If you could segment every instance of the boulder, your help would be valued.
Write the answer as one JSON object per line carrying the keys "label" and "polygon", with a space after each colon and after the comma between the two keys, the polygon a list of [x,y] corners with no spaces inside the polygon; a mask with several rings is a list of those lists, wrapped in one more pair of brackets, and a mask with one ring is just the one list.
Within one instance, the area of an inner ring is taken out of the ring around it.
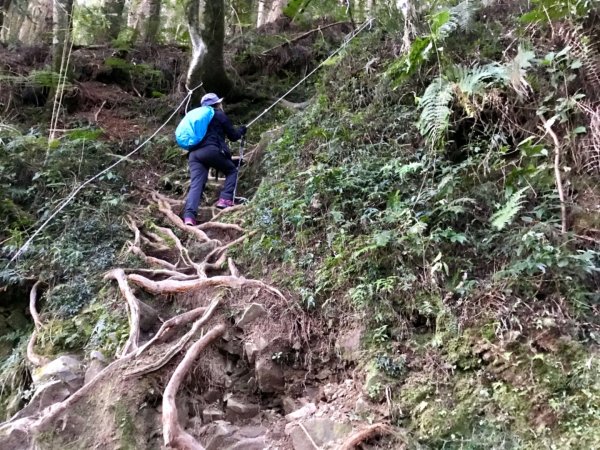
{"label": "boulder", "polygon": [[237,431],[238,427],[233,426],[231,423],[223,421],[217,421],[210,424],[204,430],[202,435],[207,437],[201,441],[206,442],[205,445],[206,450],[221,450],[236,444],[238,440],[233,437],[233,434]]}
{"label": "boulder", "polygon": [[242,401],[231,396],[227,401],[226,409],[228,418],[232,420],[239,419],[246,419],[251,418],[259,414],[260,409],[258,405]]}
{"label": "boulder", "polygon": [[252,303],[245,309],[240,318],[235,325],[239,328],[244,329],[250,326],[255,320],[268,314],[266,309],[260,304],[256,303]]}
{"label": "boulder", "polygon": [[108,364],[106,359],[102,353],[97,351],[93,351],[90,355],[90,362],[86,370],[84,380],[84,384],[88,383],[99,373],[105,368]]}
{"label": "boulder", "polygon": [[225,415],[223,411],[217,408],[211,407],[213,408],[208,408],[204,409],[202,413],[202,418],[204,424],[224,419],[224,415]]}
{"label": "boulder", "polygon": [[83,375],[83,366],[80,359],[76,357],[67,355],[63,355],[36,369],[32,373],[33,384],[37,386],[42,385],[52,380],[61,380],[67,384],[71,390],[75,390],[82,386],[84,378]]}
{"label": "boulder", "polygon": [[307,418],[313,414],[317,411],[316,405],[313,403],[309,403],[293,412],[286,415],[285,417],[288,422],[296,421]]}
{"label": "boulder", "polygon": [[50,381],[38,387],[30,401],[25,407],[15,414],[13,419],[17,419],[34,415],[49,406],[62,401],[69,397],[71,393],[69,387],[65,382],[58,380],[54,381]]}
{"label": "boulder", "polygon": [[202,443],[206,442],[206,450],[262,450],[268,447],[266,439],[267,429],[261,426],[256,426],[236,427],[225,421],[217,421],[207,426],[203,429],[202,436],[206,436],[206,439],[201,439]]}
{"label": "boulder", "polygon": [[264,393],[274,393],[283,392],[285,389],[285,381],[282,368],[278,365],[267,355],[263,355],[257,358],[255,366],[255,372],[259,390]]}
{"label": "boulder", "polygon": [[298,425],[293,425],[286,428],[286,432],[291,436],[294,450],[315,450],[315,444],[320,448],[330,443],[343,439],[348,436],[352,429],[351,425],[333,421],[325,418],[316,418],[302,422],[302,427]]}
{"label": "boulder", "polygon": [[360,358],[360,343],[363,333],[363,328],[354,328],[340,335],[337,340],[335,346],[337,353],[342,360],[349,362],[358,362]]}

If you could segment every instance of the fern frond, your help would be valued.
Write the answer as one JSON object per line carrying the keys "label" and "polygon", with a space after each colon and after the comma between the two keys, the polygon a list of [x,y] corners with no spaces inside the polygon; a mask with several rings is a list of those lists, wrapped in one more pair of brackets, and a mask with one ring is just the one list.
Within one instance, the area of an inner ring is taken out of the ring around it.
{"label": "fern frond", "polygon": [[448,82],[445,78],[437,77],[427,88],[420,102],[421,114],[418,123],[419,131],[432,146],[439,144],[442,138],[448,129],[451,110],[449,106],[454,97],[453,90],[453,84]]}
{"label": "fern frond", "polygon": [[481,1],[471,0],[466,0],[447,10],[447,19],[439,27],[436,34],[438,39],[442,40],[458,29],[467,29],[471,23],[475,13],[480,6]]}
{"label": "fern frond", "polygon": [[593,174],[600,174],[600,105],[594,106],[590,104],[583,103],[579,105],[582,110],[589,118],[589,123],[587,129],[587,135],[583,141],[581,146],[577,146],[577,154],[574,154],[574,158],[583,167],[583,171]]}
{"label": "fern frond", "polygon": [[490,220],[492,226],[498,230],[502,230],[506,225],[510,224],[521,209],[523,202],[524,192],[529,188],[525,187],[512,194],[505,204],[491,216]]}
{"label": "fern frond", "polygon": [[497,82],[502,82],[507,81],[509,76],[507,68],[497,63],[493,63],[482,66],[476,66],[472,68],[466,68],[462,66],[455,67],[453,71],[455,78],[457,87],[465,94],[470,95],[482,94],[485,89]]}

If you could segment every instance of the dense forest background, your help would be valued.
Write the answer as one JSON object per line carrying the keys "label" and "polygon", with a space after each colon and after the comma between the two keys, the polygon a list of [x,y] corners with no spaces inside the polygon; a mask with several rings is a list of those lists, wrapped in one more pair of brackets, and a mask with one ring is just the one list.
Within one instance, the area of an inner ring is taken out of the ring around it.
{"label": "dense forest background", "polygon": [[[385,1],[245,0],[133,1],[0,0],[0,420],[0,448],[221,448],[594,449],[600,441],[600,188],[600,3],[593,0],[411,0]],[[172,137],[179,119],[205,92],[225,96],[225,110],[236,125],[250,124],[238,191],[249,201],[221,214],[212,207],[222,180],[208,181],[198,228],[185,227],[179,217],[189,183],[186,157]]]}

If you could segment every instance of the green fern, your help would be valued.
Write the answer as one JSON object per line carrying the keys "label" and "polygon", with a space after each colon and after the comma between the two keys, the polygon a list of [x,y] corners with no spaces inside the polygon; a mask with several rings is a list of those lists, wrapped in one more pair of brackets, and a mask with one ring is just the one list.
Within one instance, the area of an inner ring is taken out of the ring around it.
{"label": "green fern", "polygon": [[512,194],[506,203],[490,217],[491,225],[498,230],[501,230],[511,223],[521,209],[523,202],[524,192],[529,188],[525,187]]}
{"label": "green fern", "polygon": [[461,92],[468,95],[474,95],[481,94],[489,87],[498,82],[504,82],[509,80],[509,75],[506,67],[496,63],[480,66],[476,66],[472,68],[466,68],[463,66],[455,66],[451,72],[455,81],[456,85]]}
{"label": "green fern", "polygon": [[449,105],[453,99],[453,84],[442,78],[439,77],[429,85],[420,101],[421,114],[418,123],[419,130],[426,139],[430,145],[434,147],[441,143],[443,137],[448,129],[451,110]]}
{"label": "green fern", "polygon": [[443,40],[458,29],[467,29],[471,22],[481,2],[473,0],[466,0],[449,9],[439,12],[433,17],[432,24],[432,29],[436,40]]}

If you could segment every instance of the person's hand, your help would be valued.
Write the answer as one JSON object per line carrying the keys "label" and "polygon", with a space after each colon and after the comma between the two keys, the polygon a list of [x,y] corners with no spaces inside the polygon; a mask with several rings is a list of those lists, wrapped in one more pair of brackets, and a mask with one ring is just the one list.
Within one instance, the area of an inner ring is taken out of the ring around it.
{"label": "person's hand", "polygon": [[240,128],[240,132],[242,136],[245,136],[247,132],[247,127],[244,125],[243,124]]}

